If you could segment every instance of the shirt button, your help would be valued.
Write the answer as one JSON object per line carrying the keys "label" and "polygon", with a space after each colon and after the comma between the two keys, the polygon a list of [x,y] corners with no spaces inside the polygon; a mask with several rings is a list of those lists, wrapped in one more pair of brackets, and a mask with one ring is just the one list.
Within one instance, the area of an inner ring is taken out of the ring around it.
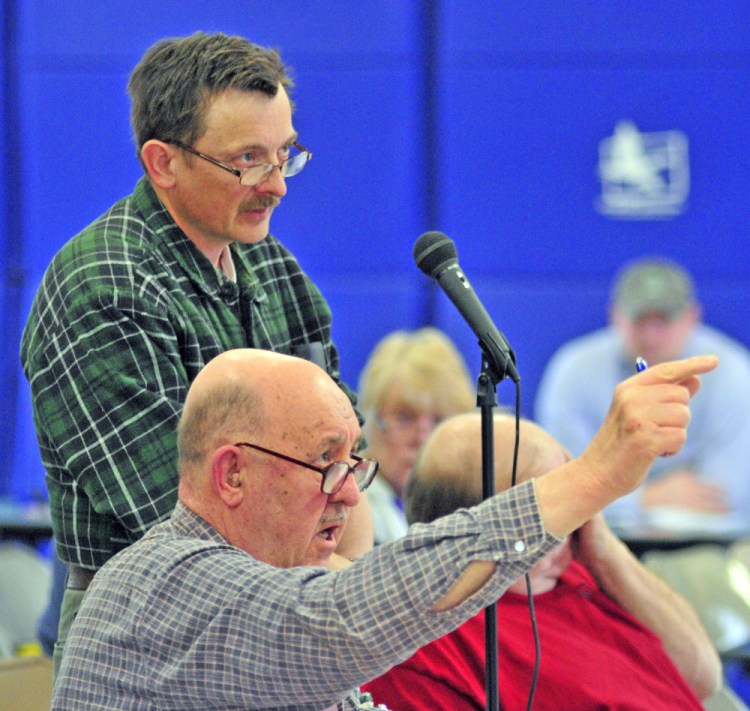
{"label": "shirt button", "polygon": [[519,540],[515,542],[513,546],[515,551],[519,553],[520,553],[526,550],[526,546],[524,542],[520,540]]}

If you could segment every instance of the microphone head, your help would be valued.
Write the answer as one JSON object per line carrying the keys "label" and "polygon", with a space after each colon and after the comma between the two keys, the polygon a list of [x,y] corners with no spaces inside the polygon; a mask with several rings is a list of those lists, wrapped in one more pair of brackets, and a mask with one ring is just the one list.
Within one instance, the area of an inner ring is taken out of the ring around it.
{"label": "microphone head", "polygon": [[458,261],[455,243],[443,233],[436,231],[431,231],[421,235],[415,243],[413,253],[417,267],[430,277],[435,278],[449,265]]}

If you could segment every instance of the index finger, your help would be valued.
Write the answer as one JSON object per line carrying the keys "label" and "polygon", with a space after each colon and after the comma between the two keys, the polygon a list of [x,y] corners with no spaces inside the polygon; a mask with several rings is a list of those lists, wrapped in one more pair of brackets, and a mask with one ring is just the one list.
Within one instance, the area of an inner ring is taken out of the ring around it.
{"label": "index finger", "polygon": [[661,363],[633,376],[643,384],[680,383],[686,379],[712,371],[717,367],[719,361],[717,355],[700,355],[680,360]]}

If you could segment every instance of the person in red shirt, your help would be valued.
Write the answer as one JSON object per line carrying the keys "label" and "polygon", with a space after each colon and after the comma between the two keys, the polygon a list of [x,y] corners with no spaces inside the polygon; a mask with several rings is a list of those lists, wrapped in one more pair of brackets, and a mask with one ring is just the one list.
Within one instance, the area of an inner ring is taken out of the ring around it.
{"label": "person in red shirt", "polygon": [[[710,696],[721,684],[720,660],[691,605],[645,568],[610,530],[600,513],[531,569],[527,579],[533,595],[541,647],[541,662],[533,698],[535,711],[623,709],[628,711],[670,709],[704,709],[701,700]],[[486,709],[484,616],[482,612],[363,687],[377,702],[402,711]],[[409,523],[431,521],[458,508],[473,506],[481,500],[481,418],[477,412],[452,417],[441,424],[425,444],[405,491],[405,507]],[[502,709],[526,709],[534,676],[535,644],[530,618],[526,579],[518,580],[497,603],[498,649],[498,685]],[[518,482],[541,475],[570,459],[567,451],[548,434],[532,422],[522,420],[517,476]],[[516,421],[507,415],[496,415],[494,428],[496,487],[499,491],[510,487]]]}

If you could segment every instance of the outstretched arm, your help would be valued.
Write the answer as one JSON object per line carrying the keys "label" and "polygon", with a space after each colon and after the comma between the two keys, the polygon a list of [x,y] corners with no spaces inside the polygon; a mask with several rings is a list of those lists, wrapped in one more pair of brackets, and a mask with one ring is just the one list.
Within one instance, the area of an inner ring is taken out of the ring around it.
{"label": "outstretched arm", "polygon": [[[623,381],[616,387],[607,417],[592,441],[581,456],[533,480],[538,505],[545,528],[550,533],[561,538],[573,532],[614,500],[632,491],[642,483],[655,459],[677,453],[685,443],[690,415],[689,402],[700,386],[699,375],[713,370],[719,364],[716,356],[697,356],[685,360],[663,363]],[[495,562],[475,561],[468,566],[452,588],[433,608],[437,611],[444,611],[459,604],[483,586],[495,571]]]}
{"label": "outstretched arm", "polygon": [[721,661],[696,613],[688,602],[647,569],[611,531],[602,515],[598,514],[577,532],[576,557],[587,567],[606,594],[660,637],[665,650],[697,695],[703,699],[711,695],[721,684]]}

